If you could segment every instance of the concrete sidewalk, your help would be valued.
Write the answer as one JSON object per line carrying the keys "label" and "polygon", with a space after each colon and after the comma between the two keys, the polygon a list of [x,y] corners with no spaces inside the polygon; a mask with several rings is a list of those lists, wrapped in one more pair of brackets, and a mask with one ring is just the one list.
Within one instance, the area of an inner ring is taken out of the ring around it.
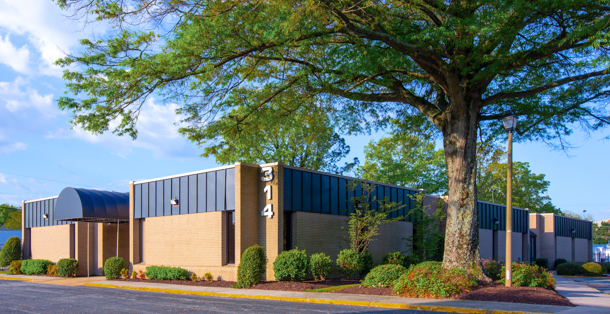
{"label": "concrete sidewalk", "polygon": [[578,307],[565,312],[565,314],[578,313],[589,313],[593,314],[602,313],[610,313],[610,295],[604,293],[580,283],[574,281],[568,278],[557,275],[554,271],[552,273],[556,280],[556,291]]}
{"label": "concrete sidewalk", "polygon": [[282,301],[350,305],[376,307],[433,311],[457,313],[492,313],[496,314],[507,313],[515,314],[520,313],[560,313],[564,314],[577,313],[610,313],[608,312],[590,312],[584,307],[573,307],[527,304],[479,301],[436,299],[427,299],[407,298],[391,296],[378,296],[332,293],[319,293],[264,290],[224,288],[152,283],[146,282],[108,281],[104,277],[64,278],[59,280],[55,277],[29,276],[21,275],[17,276],[0,274],[0,279],[10,279],[25,280],[43,283],[49,283],[69,285],[82,285],[94,287],[135,290],[166,293],[238,298],[277,300]]}

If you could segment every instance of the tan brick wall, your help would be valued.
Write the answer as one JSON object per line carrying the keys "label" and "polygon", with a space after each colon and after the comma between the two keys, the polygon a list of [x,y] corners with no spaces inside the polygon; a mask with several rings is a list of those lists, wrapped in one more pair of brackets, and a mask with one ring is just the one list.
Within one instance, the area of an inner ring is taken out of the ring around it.
{"label": "tan brick wall", "polygon": [[81,276],[94,275],[95,273],[96,260],[95,239],[95,223],[75,222],[75,259],[77,259],[79,263],[79,269],[76,275]]}
{"label": "tan brick wall", "polygon": [[493,259],[493,230],[485,229],[479,229],[479,249],[480,255],[482,259]]}
{"label": "tan brick wall", "polygon": [[[277,257],[282,252],[283,246],[283,207],[279,207],[284,203],[279,201],[281,193],[279,187],[283,185],[283,167],[277,165],[273,165],[273,180],[268,182],[264,182],[260,180],[261,174],[258,175],[259,178],[257,182],[260,182],[258,187],[259,199],[258,217],[259,223],[259,243],[265,247],[265,252],[267,260],[266,271],[263,275],[263,280],[275,280],[273,269],[273,263]],[[272,204],[273,215],[272,218],[260,215],[267,204]],[[264,188],[271,185],[272,199],[268,201]],[[262,168],[267,165],[261,165]]]}
{"label": "tan brick wall", "polygon": [[242,253],[249,247],[255,244],[264,245],[259,239],[259,218],[261,209],[259,209],[259,197],[263,189],[259,189],[260,175],[260,168],[256,165],[252,165],[241,163],[235,165],[236,203],[236,222],[235,229],[236,250],[235,254],[236,264],[239,264]]}
{"label": "tan brick wall", "polygon": [[554,214],[540,214],[538,221],[541,226],[536,230],[539,230],[537,241],[538,250],[539,250],[538,258],[547,258],[551,266],[557,257],[555,236],[554,227]]}
{"label": "tan brick wall", "polygon": [[145,218],[142,224],[143,230],[142,234],[143,248],[143,263],[147,265],[191,267],[200,266],[222,266],[222,255],[223,250],[222,241],[222,217],[225,212],[210,212],[205,213]]}
{"label": "tan brick wall", "polygon": [[58,226],[51,226],[31,228],[31,247],[32,259],[46,259],[56,263],[59,259],[71,257],[71,249],[73,240],[71,236],[71,225],[60,225]]}
{"label": "tan brick wall", "polygon": [[[117,256],[117,224],[96,223],[96,238],[95,242],[96,250],[96,254],[95,275],[103,275],[103,265],[108,258]],[[119,239],[118,256],[124,259],[125,262],[129,260],[129,224],[121,224],[119,230]]]}

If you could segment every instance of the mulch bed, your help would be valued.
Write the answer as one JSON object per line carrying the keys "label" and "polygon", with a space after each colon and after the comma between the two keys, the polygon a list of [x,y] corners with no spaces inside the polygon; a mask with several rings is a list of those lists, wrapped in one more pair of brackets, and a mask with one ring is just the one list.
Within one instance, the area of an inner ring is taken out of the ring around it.
{"label": "mulch bed", "polygon": [[[575,306],[566,299],[553,290],[541,288],[527,287],[507,287],[496,282],[495,283],[479,282],[479,285],[471,291],[456,296],[451,299],[464,300],[487,301],[517,303],[568,306]],[[359,280],[336,279],[320,281],[285,282],[273,281],[263,281],[250,289],[290,291],[301,291],[324,288],[342,285],[350,285],[359,283]],[[370,288],[363,286],[353,286],[330,292],[328,293],[342,293],[368,295],[391,296],[398,296],[392,293],[392,288]],[[229,287],[236,282],[230,281],[215,281],[211,282],[203,281],[194,282],[190,280],[145,280],[146,282],[172,284],[178,284],[196,286],[219,287]],[[143,281],[138,279],[115,279],[119,281],[127,281],[138,282]]]}

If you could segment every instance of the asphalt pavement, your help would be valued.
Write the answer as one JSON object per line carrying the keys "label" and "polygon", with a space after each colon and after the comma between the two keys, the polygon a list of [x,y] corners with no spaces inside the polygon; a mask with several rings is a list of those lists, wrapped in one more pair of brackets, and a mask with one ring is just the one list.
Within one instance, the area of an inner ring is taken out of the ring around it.
{"label": "asphalt pavement", "polygon": [[280,313],[408,313],[418,314],[433,313],[443,313],[412,310],[402,310],[355,306],[275,301],[269,300],[245,299],[174,294],[129,290],[109,289],[84,286],[70,286],[54,285],[21,281],[0,280],[0,313],[188,313],[263,313],[267,314]]}

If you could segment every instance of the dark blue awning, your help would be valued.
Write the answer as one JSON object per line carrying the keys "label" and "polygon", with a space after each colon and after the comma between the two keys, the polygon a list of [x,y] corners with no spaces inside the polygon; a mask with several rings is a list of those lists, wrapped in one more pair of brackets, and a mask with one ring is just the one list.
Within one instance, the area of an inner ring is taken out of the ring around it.
{"label": "dark blue awning", "polygon": [[129,221],[129,193],[125,193],[97,190],[66,187],[59,195],[55,207],[55,220],[66,221],[105,222]]}

